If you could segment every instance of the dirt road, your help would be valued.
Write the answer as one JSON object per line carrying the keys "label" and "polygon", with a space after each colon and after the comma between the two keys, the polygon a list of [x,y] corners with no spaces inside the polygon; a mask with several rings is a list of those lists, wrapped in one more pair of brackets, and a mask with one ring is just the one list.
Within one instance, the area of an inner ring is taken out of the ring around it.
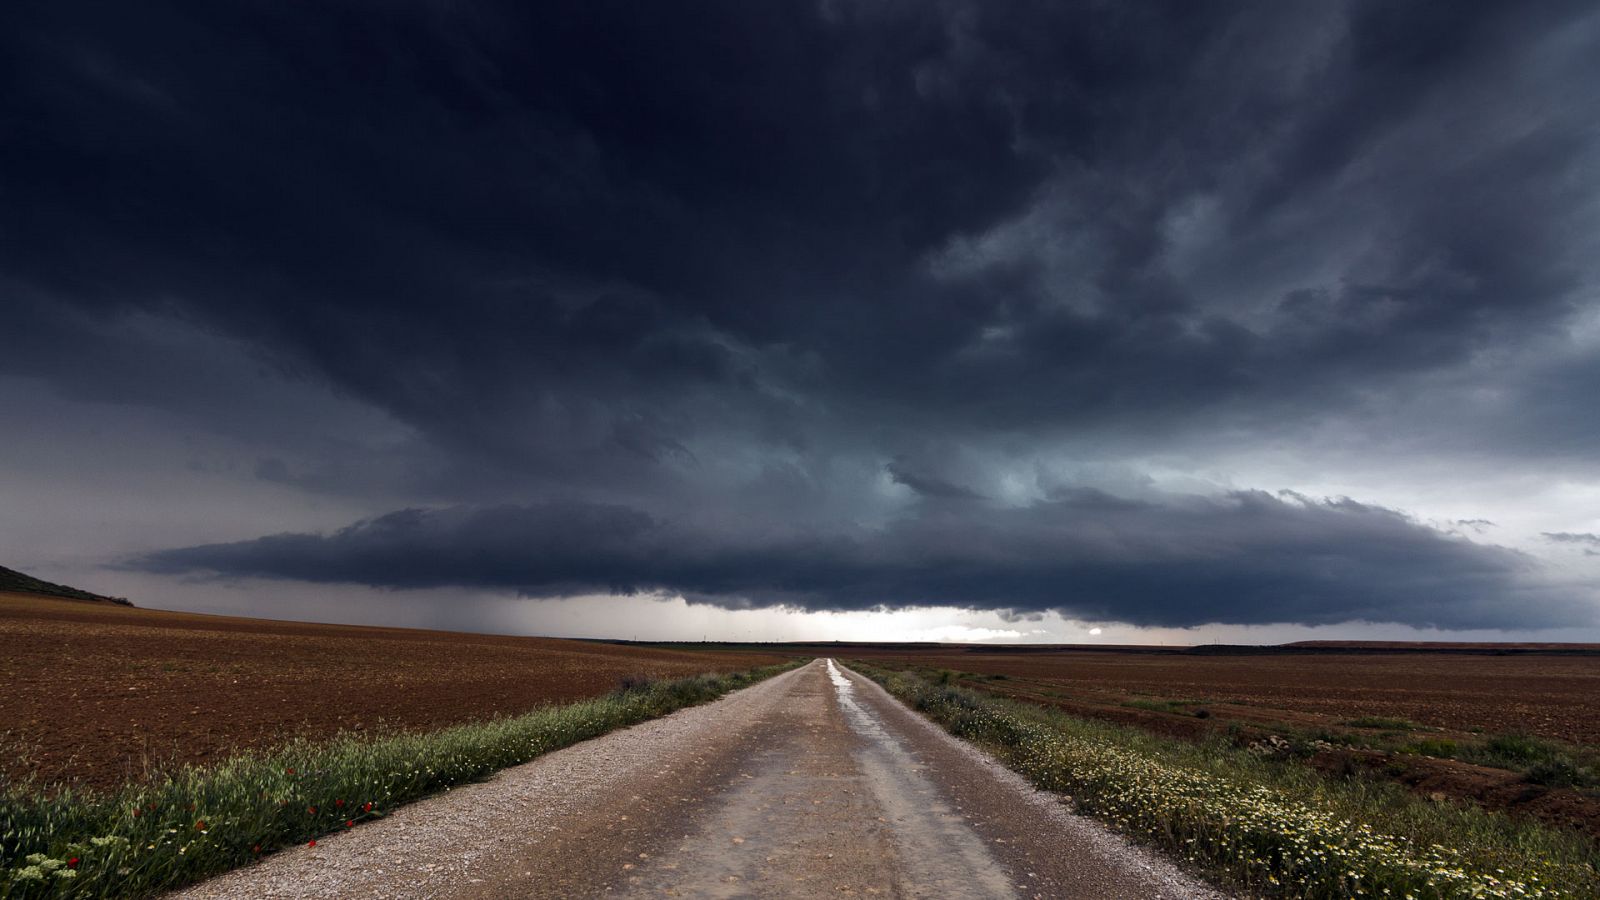
{"label": "dirt road", "polygon": [[570,748],[471,786],[405,808],[386,819],[284,854],[182,893],[182,898],[263,897],[563,897],[607,895],[705,897],[1199,897],[1211,892],[1161,860],[1122,841],[916,716],[868,680],[823,660],[718,701]]}

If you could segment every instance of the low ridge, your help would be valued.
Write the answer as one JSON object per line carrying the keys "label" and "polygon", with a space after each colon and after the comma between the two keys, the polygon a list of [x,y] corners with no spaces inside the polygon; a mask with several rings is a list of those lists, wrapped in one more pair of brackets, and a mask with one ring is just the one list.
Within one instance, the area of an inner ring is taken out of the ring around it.
{"label": "low ridge", "polygon": [[11,592],[28,593],[60,598],[100,602],[106,602],[129,606],[134,605],[126,598],[101,595],[68,586],[48,582],[8,568],[0,565],[0,592]]}

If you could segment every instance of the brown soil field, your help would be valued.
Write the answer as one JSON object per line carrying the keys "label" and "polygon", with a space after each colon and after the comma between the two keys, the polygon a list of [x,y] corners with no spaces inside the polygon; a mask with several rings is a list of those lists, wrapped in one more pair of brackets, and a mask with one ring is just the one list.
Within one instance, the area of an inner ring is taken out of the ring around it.
{"label": "brown soil field", "polygon": [[950,648],[908,650],[840,648],[840,656],[1005,676],[1019,689],[1112,706],[1139,700],[1187,701],[1238,718],[1326,727],[1365,717],[1393,718],[1460,733],[1523,732],[1573,743],[1600,744],[1600,655],[1480,654],[1457,652],[1401,652],[1259,653],[1235,655],[1087,651],[1009,652]]}
{"label": "brown soil field", "polygon": [[320,738],[342,731],[425,729],[525,712],[536,707],[607,693],[625,676],[680,677],[710,671],[734,671],[777,662],[786,657],[771,653],[672,650],[568,640],[272,621],[160,611],[22,594],[0,592],[0,775],[9,781],[30,777],[49,783],[108,788],[164,765],[213,762],[239,750],[272,746],[294,737]]}

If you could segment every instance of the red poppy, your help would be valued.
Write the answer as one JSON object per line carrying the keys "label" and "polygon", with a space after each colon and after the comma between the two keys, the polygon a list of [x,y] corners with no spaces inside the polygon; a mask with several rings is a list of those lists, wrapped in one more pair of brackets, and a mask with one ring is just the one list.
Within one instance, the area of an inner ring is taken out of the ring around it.
{"label": "red poppy", "polygon": [[286,769],[287,774],[292,774],[290,775],[296,774],[295,768],[291,767]]}
{"label": "red poppy", "polygon": [[80,861],[79,857],[74,856],[67,860],[67,866],[70,868],[76,868]]}
{"label": "red poppy", "polygon": [[135,807],[132,813],[134,817],[139,817],[142,813],[142,809]]}
{"label": "red poppy", "polygon": [[261,852],[261,848],[259,844],[253,846],[252,852],[258,854]]}
{"label": "red poppy", "polygon": [[314,838],[308,842],[308,847],[315,847],[317,842]]}
{"label": "red poppy", "polygon": [[204,831],[207,828],[205,820],[198,820],[195,825],[196,829]]}
{"label": "red poppy", "polygon": [[370,812],[373,807],[373,802],[367,802],[363,807],[363,812]]}
{"label": "red poppy", "polygon": [[353,820],[347,820],[345,824],[347,828],[352,828],[354,824]]}
{"label": "red poppy", "polygon": [[318,809],[314,806],[309,806],[307,809],[308,814],[316,814]]}
{"label": "red poppy", "polygon": [[336,799],[336,807],[344,807],[345,801],[341,799]]}

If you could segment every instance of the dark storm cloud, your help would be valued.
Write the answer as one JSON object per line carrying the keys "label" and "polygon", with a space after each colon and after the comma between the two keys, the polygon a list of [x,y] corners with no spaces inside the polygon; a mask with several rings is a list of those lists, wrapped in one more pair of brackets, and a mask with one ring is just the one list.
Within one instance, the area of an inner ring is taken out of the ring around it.
{"label": "dark storm cloud", "polygon": [[[1562,79],[1583,73],[1581,5],[1405,7],[1387,4],[1105,8],[1102,4],[721,4],[688,8],[403,5],[380,14],[347,6],[109,7],[90,17],[60,3],[8,12],[7,238],[0,264],[14,284],[99,314],[130,306],[180,311],[319,374],[460,450],[529,466],[638,467],[682,452],[709,420],[791,441],[868,414],[913,427],[921,414],[964,429],[1284,414],[1289,405],[1460,361],[1489,342],[1551,326],[1567,315],[1579,236],[1565,229],[1587,198],[1564,188],[1589,160],[1592,95]],[[1383,244],[1326,258],[1283,293],[1211,303],[1166,265],[1175,214],[1209,197],[1235,266],[1249,271],[1283,255],[1296,220],[1336,245],[1381,222]],[[1039,245],[971,258],[960,272],[930,272],[929,259],[1033,209]],[[1050,277],[1038,254],[1068,241],[1096,248],[1075,285]],[[808,415],[795,398],[827,401],[830,421],[768,425]],[[1416,153],[1445,154],[1442,165],[1417,166]],[[1330,193],[1355,212],[1331,216]]]}
{"label": "dark storm cloud", "polygon": [[[508,566],[518,540],[543,546],[557,508],[576,518],[548,574],[491,579],[513,587],[625,584],[818,607],[947,601],[1161,623],[1191,616],[1182,583],[1228,621],[1332,621],[1396,609],[1394,621],[1490,622],[1487,596],[1519,567],[1509,555],[1441,537],[1384,511],[1250,498],[1153,505],[1080,492],[1001,512],[987,454],[1044,455],[1063,441],[1181,451],[1185,441],[1227,433],[1248,444],[1342,420],[1361,438],[1396,432],[1380,411],[1406,397],[1451,420],[1402,422],[1422,453],[1500,433],[1433,395],[1481,397],[1485,378],[1526,425],[1496,453],[1582,455],[1588,433],[1568,412],[1587,397],[1514,360],[1571,330],[1596,284],[1593,175],[1600,61],[1593,4],[1192,3],[729,3],[661,4],[9,4],[0,18],[0,284],[9,328],[0,329],[0,373],[41,379],[66,396],[165,409],[208,423],[251,415],[255,434],[294,434],[310,426],[253,381],[208,379],[191,359],[231,346],[283,378],[315,382],[406,425],[422,444],[321,460],[260,440],[258,478],[312,489],[367,490],[359,472],[393,472],[370,509],[402,494],[458,509],[380,518],[330,537],[290,536],[151,558],[160,565],[409,585],[329,554],[383,554],[404,543]],[[960,538],[955,509],[974,510],[977,543],[1067,529],[1065,556],[975,550]],[[1093,559],[1093,517],[1127,522],[1143,563]],[[1214,552],[1185,555],[1179,535],[1217,525],[1232,537]],[[1242,525],[1260,519],[1306,525],[1293,548]],[[1397,560],[1367,526],[1417,551],[1416,562]],[[150,321],[182,323],[181,340],[150,339]]]}
{"label": "dark storm cloud", "polygon": [[281,458],[269,457],[258,460],[254,470],[255,478],[265,481],[285,483],[290,481],[290,473],[287,465]]}
{"label": "dark storm cloud", "polygon": [[918,470],[913,463],[902,457],[892,461],[885,467],[887,472],[895,483],[906,486],[918,494],[925,497],[952,499],[977,499],[981,496],[971,489],[955,483],[943,477]]}
{"label": "dark storm cloud", "polygon": [[1163,503],[1131,502],[1088,490],[1023,508],[965,507],[898,520],[884,528],[818,533],[767,528],[715,532],[619,506],[569,502],[479,509],[407,510],[360,522],[331,534],[282,534],[250,541],[166,550],[135,561],[132,566],[154,572],[346,582],[400,588],[454,586],[513,590],[532,596],[641,591],[680,593],[693,601],[737,608],[778,605],[814,611],[940,605],[1001,610],[1013,615],[1052,609],[1070,617],[1166,626],[1233,623],[1377,621],[1450,628],[1547,627],[1588,620],[1578,604],[1540,599],[1523,581],[1531,562],[1517,553],[1445,535],[1390,510],[1345,500],[1325,501],[1244,491],[1217,498],[1173,497]]}

